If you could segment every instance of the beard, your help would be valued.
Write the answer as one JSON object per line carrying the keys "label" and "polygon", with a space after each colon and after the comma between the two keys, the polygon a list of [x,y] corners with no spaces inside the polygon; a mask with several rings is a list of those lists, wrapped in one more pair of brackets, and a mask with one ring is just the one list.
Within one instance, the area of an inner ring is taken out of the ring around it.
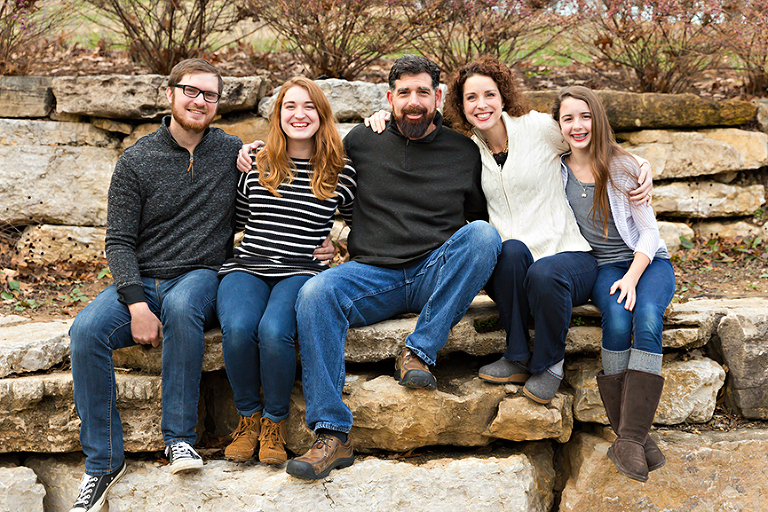
{"label": "beard", "polygon": [[[429,111],[427,108],[419,106],[405,107],[398,116],[397,112],[392,114],[400,132],[408,139],[418,139],[423,137],[432,123],[436,114],[436,110]],[[420,118],[413,120],[405,116],[411,114],[422,114]]]}
{"label": "beard", "polygon": [[210,121],[207,117],[203,120],[199,121],[190,121],[184,117],[185,110],[176,105],[175,100],[172,104],[172,117],[181,127],[187,130],[199,133],[204,131],[210,125]]}

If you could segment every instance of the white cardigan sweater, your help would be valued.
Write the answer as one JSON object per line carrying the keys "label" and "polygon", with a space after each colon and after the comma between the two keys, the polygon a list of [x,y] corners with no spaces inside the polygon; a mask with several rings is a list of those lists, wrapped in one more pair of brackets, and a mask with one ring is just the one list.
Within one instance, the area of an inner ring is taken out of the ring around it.
{"label": "white cardigan sweater", "polygon": [[532,111],[524,116],[512,118],[505,112],[501,114],[508,136],[508,157],[502,168],[496,163],[488,146],[478,131],[473,130],[473,139],[479,147],[482,159],[482,187],[488,203],[489,221],[498,231],[502,240],[517,239],[526,244],[535,260],[558,253],[569,251],[589,252],[591,248],[580,232],[564,192],[560,171],[560,155],[570,148],[562,138],[557,122],[547,114]]}

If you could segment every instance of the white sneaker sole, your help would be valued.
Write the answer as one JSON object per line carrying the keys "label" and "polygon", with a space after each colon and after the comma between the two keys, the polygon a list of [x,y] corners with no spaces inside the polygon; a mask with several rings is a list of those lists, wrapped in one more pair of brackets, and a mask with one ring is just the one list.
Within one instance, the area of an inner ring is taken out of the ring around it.
{"label": "white sneaker sole", "polygon": [[199,469],[203,467],[203,461],[199,459],[184,458],[170,465],[169,469],[172,474],[176,474],[182,472],[190,471]]}

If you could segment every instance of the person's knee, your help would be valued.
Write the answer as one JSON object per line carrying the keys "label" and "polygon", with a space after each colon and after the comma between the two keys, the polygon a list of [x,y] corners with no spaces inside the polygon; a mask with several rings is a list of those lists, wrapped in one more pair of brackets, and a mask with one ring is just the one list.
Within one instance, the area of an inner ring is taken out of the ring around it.
{"label": "person's knee", "polygon": [[602,328],[603,339],[612,342],[620,343],[623,347],[624,343],[624,340],[631,340],[632,324],[632,317],[626,318],[620,315],[603,314],[601,322]]}
{"label": "person's knee", "polygon": [[286,328],[286,326],[274,321],[264,321],[264,318],[259,326],[258,335],[260,351],[272,352],[287,348],[293,349],[295,334],[295,329]]}
{"label": "person's knee", "polygon": [[656,308],[648,306],[636,305],[634,315],[634,319],[635,329],[638,333],[638,335],[646,334],[652,337],[661,335],[663,327],[663,311],[657,311]]}
{"label": "person's knee", "polygon": [[496,255],[500,254],[502,246],[502,242],[497,230],[487,222],[483,221],[474,221],[465,227],[471,232],[468,240],[475,248],[482,248]]}
{"label": "person's knee", "polygon": [[332,301],[336,301],[336,287],[333,279],[327,279],[323,272],[308,280],[301,288],[298,293],[295,307],[297,314],[310,312],[318,308],[324,308],[330,305]]}

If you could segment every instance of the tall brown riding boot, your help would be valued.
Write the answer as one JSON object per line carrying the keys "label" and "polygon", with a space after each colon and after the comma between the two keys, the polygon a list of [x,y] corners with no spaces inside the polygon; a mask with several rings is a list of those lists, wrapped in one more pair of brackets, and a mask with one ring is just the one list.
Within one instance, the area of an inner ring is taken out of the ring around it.
{"label": "tall brown riding boot", "polygon": [[[621,399],[626,371],[617,374],[605,375],[602,370],[596,376],[599,392],[610,424],[615,433],[618,435],[618,429],[620,422]],[[646,437],[644,447],[647,465],[650,472],[660,468],[666,464],[666,458],[650,435]]]}
{"label": "tall brown riding boot", "polygon": [[635,370],[626,370],[621,402],[619,427],[617,433],[619,437],[608,450],[608,456],[614,463],[618,470],[630,478],[643,482],[648,480],[648,466],[646,461],[644,445],[653,421],[663,388],[664,378],[659,375]]}

